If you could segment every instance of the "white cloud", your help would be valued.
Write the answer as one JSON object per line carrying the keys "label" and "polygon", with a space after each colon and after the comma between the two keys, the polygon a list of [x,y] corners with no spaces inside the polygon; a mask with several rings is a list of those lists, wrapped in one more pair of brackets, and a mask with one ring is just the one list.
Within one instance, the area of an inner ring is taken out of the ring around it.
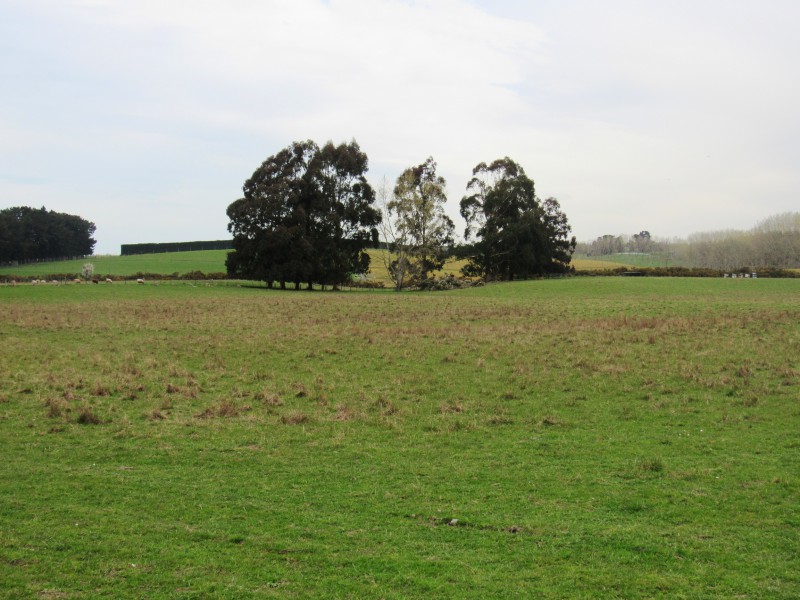
{"label": "white cloud", "polygon": [[[100,246],[107,252],[141,237],[141,207],[162,212],[164,241],[226,235],[225,206],[239,194],[241,184],[265,157],[296,139],[357,140],[371,158],[371,179],[394,178],[404,168],[433,155],[448,180],[453,215],[473,165],[509,154],[526,168],[542,196],[558,195],[580,239],[646,228],[659,235],[679,235],[714,227],[745,227],[770,214],[796,208],[800,120],[795,112],[800,90],[793,62],[800,50],[793,28],[800,6],[777,0],[754,7],[745,1],[647,2],[570,0],[537,2],[444,0],[236,0],[229,2],[162,0],[11,0],[0,33],[5,58],[0,60],[0,132],[0,192],[6,205],[76,203],[97,224]],[[177,208],[191,203],[191,216],[181,219],[171,200]]]}

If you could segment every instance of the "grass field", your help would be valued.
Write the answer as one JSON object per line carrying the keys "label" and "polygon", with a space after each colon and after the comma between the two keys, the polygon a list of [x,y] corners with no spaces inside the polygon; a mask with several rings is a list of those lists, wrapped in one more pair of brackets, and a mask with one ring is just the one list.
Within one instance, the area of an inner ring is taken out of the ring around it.
{"label": "grass field", "polygon": [[81,273],[83,265],[87,263],[93,264],[96,275],[130,276],[138,273],[181,274],[193,271],[200,271],[204,273],[225,272],[225,261],[228,250],[206,250],[201,251],[163,253],[121,256],[105,255],[93,256],[83,259],[30,264],[17,267],[0,267],[0,275],[27,276],[43,276],[53,274],[70,274],[77,276]]}
{"label": "grass field", "polygon": [[[226,272],[225,261],[228,251],[223,250],[179,252],[122,256],[94,256],[78,260],[49,262],[25,265],[18,267],[0,267],[0,276],[32,277],[56,274],[67,274],[78,277],[87,262],[94,265],[95,273],[101,276],[130,276],[139,273],[165,274],[170,275],[174,273],[182,274],[197,271],[208,273]],[[384,282],[387,287],[391,285],[387,271],[385,257],[387,253],[383,250],[369,250],[371,265],[370,279]],[[612,262],[587,259],[575,259],[573,263],[577,269],[613,269],[624,265]],[[460,271],[467,261],[452,260],[447,263],[441,273],[460,276]]]}
{"label": "grass field", "polygon": [[35,598],[529,598],[533,597],[800,598],[800,280],[578,278],[498,285],[441,293],[345,292],[283,292],[243,287],[191,287],[186,284],[0,287],[0,596]]}
{"label": "grass field", "polygon": [[[228,250],[211,250],[207,251],[178,252],[121,256],[94,256],[79,260],[59,261],[25,265],[18,267],[0,267],[0,276],[34,277],[55,274],[67,274],[78,277],[81,272],[83,265],[87,263],[93,264],[95,273],[102,276],[128,276],[140,273],[165,274],[170,275],[176,272],[180,275],[194,271],[207,273],[226,272],[225,262]],[[371,257],[371,272],[368,278],[385,282],[386,286],[390,285],[385,260],[386,250],[368,250]],[[465,261],[454,261],[447,262],[441,273],[458,275]]]}

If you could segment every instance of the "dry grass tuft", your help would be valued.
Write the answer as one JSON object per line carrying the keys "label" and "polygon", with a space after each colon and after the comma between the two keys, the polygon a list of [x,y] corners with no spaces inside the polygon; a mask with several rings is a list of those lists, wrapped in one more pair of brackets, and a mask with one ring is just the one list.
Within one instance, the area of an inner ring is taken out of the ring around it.
{"label": "dry grass tuft", "polygon": [[649,458],[645,459],[639,459],[637,462],[637,468],[643,471],[652,472],[656,473],[664,471],[665,467],[661,459],[657,458]]}
{"label": "dry grass tuft", "polygon": [[216,412],[217,416],[222,417],[235,417],[240,414],[240,410],[237,405],[228,399],[225,399],[220,402]]}
{"label": "dry grass tuft", "polygon": [[60,398],[49,398],[44,402],[47,409],[47,416],[51,418],[56,418],[65,416],[69,411],[69,407],[66,401]]}
{"label": "dry grass tuft", "polygon": [[292,411],[286,414],[281,417],[281,421],[283,424],[292,425],[302,424],[309,421],[309,416],[302,412],[303,411]]}
{"label": "dry grass tuft", "polygon": [[236,417],[240,415],[241,411],[239,407],[235,403],[228,399],[224,399],[218,404],[214,406],[209,406],[195,416],[197,418],[205,419],[217,417]]}
{"label": "dry grass tuft", "polygon": [[85,406],[81,408],[81,409],[76,419],[76,423],[84,425],[93,425],[100,424],[101,420],[92,410],[90,406]]}
{"label": "dry grass tuft", "polygon": [[186,372],[179,366],[174,364],[170,364],[168,368],[169,377],[180,378],[186,375]]}
{"label": "dry grass tuft", "polygon": [[212,407],[208,407],[204,409],[204,410],[194,416],[197,418],[203,419],[212,418],[215,416],[215,411]]}
{"label": "dry grass tuft", "polygon": [[283,405],[283,401],[280,396],[276,393],[271,391],[263,390],[254,394],[254,398],[258,401],[262,402],[268,406],[275,407]]}
{"label": "dry grass tuft", "polygon": [[111,395],[112,393],[110,388],[104,384],[98,382],[94,384],[91,390],[91,395],[98,397],[106,397]]}
{"label": "dry grass tuft", "polygon": [[345,405],[339,405],[336,407],[336,411],[333,416],[333,421],[348,421],[352,420],[355,416],[354,411]]}
{"label": "dry grass tuft", "polygon": [[155,407],[149,414],[148,412],[147,418],[152,421],[157,421],[164,420],[167,418],[165,414],[161,412],[161,410]]}
{"label": "dry grass tuft", "polygon": [[464,412],[464,407],[461,403],[454,401],[450,401],[443,404],[439,407],[439,412],[442,414],[456,414]]}

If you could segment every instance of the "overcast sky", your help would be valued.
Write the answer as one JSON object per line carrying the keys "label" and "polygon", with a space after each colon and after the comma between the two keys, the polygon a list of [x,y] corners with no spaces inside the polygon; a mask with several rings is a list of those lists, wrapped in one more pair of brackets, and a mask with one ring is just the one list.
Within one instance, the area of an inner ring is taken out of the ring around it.
{"label": "overcast sky", "polygon": [[800,34],[800,3],[795,0],[329,0],[0,0],[0,208],[25,204],[79,215],[96,223],[97,254],[118,254],[120,244],[228,238],[226,206],[241,195],[241,186],[264,159],[296,140],[357,141],[370,158],[369,178],[375,184],[433,156],[448,183],[449,211],[454,217],[474,165],[509,155],[536,181],[537,195],[558,197],[579,240],[648,230],[656,237],[682,237],[699,230],[746,229],[772,214],[800,210]]}

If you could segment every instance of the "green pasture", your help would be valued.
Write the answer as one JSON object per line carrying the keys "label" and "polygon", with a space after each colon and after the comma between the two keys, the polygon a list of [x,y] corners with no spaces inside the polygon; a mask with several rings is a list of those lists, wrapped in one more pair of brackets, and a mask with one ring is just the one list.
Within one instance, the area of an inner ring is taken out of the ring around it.
{"label": "green pasture", "polygon": [[[57,274],[78,277],[81,273],[84,264],[91,263],[94,267],[94,272],[99,276],[129,276],[141,273],[169,275],[177,274],[181,275],[197,271],[207,274],[226,272],[225,261],[229,250],[210,250],[119,256],[107,255],[93,256],[83,259],[37,263],[14,267],[0,267],[0,276],[25,278],[40,277]],[[392,256],[385,250],[372,249],[368,251],[371,257],[371,267],[368,279],[384,282],[388,288],[391,284],[388,274],[388,266]],[[441,274],[460,275],[460,269],[467,261],[452,260],[445,264]]]}
{"label": "green pasture", "polygon": [[[15,267],[0,267],[0,277],[4,276],[25,278],[40,277],[57,274],[79,276],[85,263],[92,263],[98,276],[118,276],[123,277],[143,273],[169,275],[176,274],[181,275],[198,270],[204,274],[226,272],[225,261],[228,250],[211,250],[205,251],[177,252],[123,256],[103,255],[68,261],[60,261],[32,264]],[[572,263],[576,270],[599,270],[623,267],[631,268],[661,266],[669,266],[668,260],[658,256],[625,254],[602,257],[574,257]],[[373,249],[368,251],[371,257],[371,267],[368,279],[384,282],[387,287],[391,287],[387,269],[391,257],[386,250]],[[445,265],[440,275],[450,274],[459,276],[466,261],[451,260]]]}
{"label": "green pasture", "polygon": [[388,291],[301,292],[180,283],[83,286],[0,286],[0,598],[798,598],[800,592],[800,280],[758,280],[589,277],[492,285],[449,292],[400,294]]}
{"label": "green pasture", "polygon": [[94,272],[99,275],[128,276],[140,273],[148,273],[170,275],[174,273],[182,274],[194,271],[206,273],[225,272],[225,261],[228,250],[204,250],[198,251],[163,253],[119,256],[111,255],[90,256],[83,259],[37,263],[14,267],[0,267],[0,275],[26,277],[59,274],[70,274],[78,277],[84,264],[89,263],[94,264]]}

